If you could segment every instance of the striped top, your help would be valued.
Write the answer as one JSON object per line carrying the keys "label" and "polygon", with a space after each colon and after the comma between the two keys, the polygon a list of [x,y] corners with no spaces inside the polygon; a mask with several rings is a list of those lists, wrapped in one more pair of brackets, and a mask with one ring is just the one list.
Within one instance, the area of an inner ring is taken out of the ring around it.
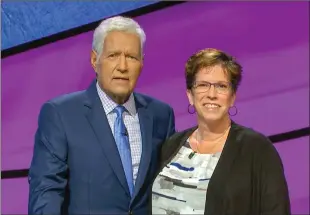
{"label": "striped top", "polygon": [[221,153],[211,154],[199,154],[197,153],[193,154],[188,141],[182,147],[169,164],[159,173],[154,182],[152,190],[152,214],[171,214],[175,215],[182,214],[204,214],[205,205],[207,188],[208,188],[209,181],[220,157]]}

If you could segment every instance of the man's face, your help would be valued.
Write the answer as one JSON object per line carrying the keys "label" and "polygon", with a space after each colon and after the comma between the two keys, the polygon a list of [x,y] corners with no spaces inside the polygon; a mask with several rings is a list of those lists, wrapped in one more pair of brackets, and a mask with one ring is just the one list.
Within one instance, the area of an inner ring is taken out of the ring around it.
{"label": "man's face", "polygon": [[[133,91],[135,87],[143,65],[143,62],[141,50],[141,44],[140,39],[138,35],[133,33],[117,31],[111,31],[106,37],[104,42],[103,49],[101,56],[99,56],[93,51],[92,50],[91,61],[92,65],[97,74],[97,79],[100,86],[110,97],[118,103],[123,103],[127,100],[129,96]],[[97,61],[98,56],[100,61]]]}

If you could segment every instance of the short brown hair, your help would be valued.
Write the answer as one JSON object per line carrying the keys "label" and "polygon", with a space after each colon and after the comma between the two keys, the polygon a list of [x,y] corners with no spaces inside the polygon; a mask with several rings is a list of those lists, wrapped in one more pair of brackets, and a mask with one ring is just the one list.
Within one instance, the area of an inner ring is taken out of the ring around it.
{"label": "short brown hair", "polygon": [[237,62],[235,58],[224,52],[216,49],[209,48],[205,49],[199,51],[190,57],[186,63],[185,69],[186,85],[188,90],[192,89],[198,71],[203,68],[212,67],[217,65],[221,65],[224,70],[227,74],[229,78],[232,85],[233,92],[236,92],[242,78],[242,66]]}

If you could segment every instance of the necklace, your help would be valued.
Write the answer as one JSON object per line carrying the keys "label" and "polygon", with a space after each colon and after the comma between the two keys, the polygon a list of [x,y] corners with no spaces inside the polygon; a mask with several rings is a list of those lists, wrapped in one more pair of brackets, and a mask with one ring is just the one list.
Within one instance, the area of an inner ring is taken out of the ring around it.
{"label": "necklace", "polygon": [[[188,158],[191,159],[192,159],[194,155],[198,152],[199,153],[201,153],[198,146],[199,145],[198,140],[198,129],[194,132],[196,132],[196,140],[195,142],[194,140],[195,144],[196,151],[192,150],[193,151],[189,154]],[[213,146],[210,151],[212,151],[222,139],[229,130],[231,126],[229,126],[223,133],[220,137],[218,137],[214,140],[213,141],[217,140],[216,141],[215,144]]]}

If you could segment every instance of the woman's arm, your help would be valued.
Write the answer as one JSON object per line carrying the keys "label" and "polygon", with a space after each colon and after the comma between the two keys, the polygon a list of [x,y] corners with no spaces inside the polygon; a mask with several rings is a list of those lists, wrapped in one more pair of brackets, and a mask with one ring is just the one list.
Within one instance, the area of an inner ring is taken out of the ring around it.
{"label": "woman's arm", "polygon": [[270,141],[267,142],[270,142],[264,145],[261,156],[261,177],[260,179],[262,184],[261,189],[261,215],[290,215],[291,213],[289,195],[288,188],[281,159],[277,151]]}

